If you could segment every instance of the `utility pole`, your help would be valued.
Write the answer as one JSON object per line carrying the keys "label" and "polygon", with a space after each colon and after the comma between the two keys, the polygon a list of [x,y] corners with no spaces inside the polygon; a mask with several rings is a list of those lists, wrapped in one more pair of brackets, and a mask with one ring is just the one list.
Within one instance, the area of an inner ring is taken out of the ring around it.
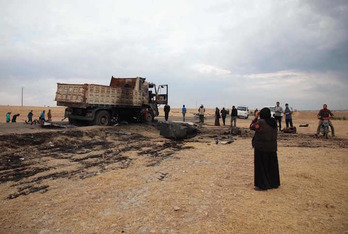
{"label": "utility pole", "polygon": [[22,86],[22,90],[21,101],[21,105],[23,108],[23,90],[24,88]]}

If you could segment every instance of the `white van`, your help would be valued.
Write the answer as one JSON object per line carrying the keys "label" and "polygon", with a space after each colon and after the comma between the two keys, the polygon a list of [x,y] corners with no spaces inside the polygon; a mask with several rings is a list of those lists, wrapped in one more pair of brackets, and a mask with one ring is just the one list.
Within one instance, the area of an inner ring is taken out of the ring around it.
{"label": "white van", "polygon": [[239,106],[235,109],[237,109],[237,116],[238,118],[242,118],[247,119],[249,116],[249,110],[247,106]]}

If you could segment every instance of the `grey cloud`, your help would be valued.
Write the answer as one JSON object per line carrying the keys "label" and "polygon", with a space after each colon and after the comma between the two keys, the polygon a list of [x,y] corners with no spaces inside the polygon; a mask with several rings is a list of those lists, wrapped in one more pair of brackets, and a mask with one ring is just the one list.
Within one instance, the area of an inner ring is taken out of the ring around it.
{"label": "grey cloud", "polygon": [[[217,1],[163,1],[147,3],[140,1],[104,1],[97,5],[92,2],[78,1],[41,1],[41,8],[37,10],[36,1],[5,1],[0,3],[6,6],[1,8],[0,30],[0,81],[8,82],[6,90],[0,87],[2,102],[10,102],[10,92],[17,93],[17,85],[25,85],[27,94],[32,98],[31,102],[39,105],[42,100],[53,100],[54,92],[56,82],[83,82],[107,84],[111,76],[127,77],[142,76],[155,83],[169,83],[171,95],[170,102],[175,106],[180,106],[185,102],[189,106],[195,106],[196,101],[211,107],[234,104],[262,105],[271,104],[281,95],[295,104],[304,108],[311,108],[321,98],[317,97],[303,104],[286,93],[287,89],[283,88],[277,93],[266,87],[255,92],[248,89],[252,82],[244,77],[251,74],[276,73],[280,71],[311,72],[322,74],[336,72],[335,78],[344,81],[348,58],[347,43],[348,39],[346,26],[347,12],[346,4],[342,1],[330,8],[325,1],[247,1]],[[344,95],[343,91],[336,86],[328,87],[312,85],[298,90],[300,96],[307,91],[315,95],[324,89]],[[191,67],[207,66],[205,73]],[[347,106],[335,98],[338,107]],[[278,77],[283,80],[292,78]],[[30,82],[35,81],[35,87]]]}

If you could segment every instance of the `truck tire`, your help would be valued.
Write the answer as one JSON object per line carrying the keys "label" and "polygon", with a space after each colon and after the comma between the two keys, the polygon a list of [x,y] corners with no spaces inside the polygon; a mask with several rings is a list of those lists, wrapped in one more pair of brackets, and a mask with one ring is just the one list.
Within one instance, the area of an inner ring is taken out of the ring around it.
{"label": "truck tire", "polygon": [[69,120],[69,124],[75,125],[74,124],[76,123],[75,119],[73,119],[69,117],[68,120]]}
{"label": "truck tire", "polygon": [[148,123],[152,123],[154,120],[154,116],[152,112],[150,110],[145,116],[145,122]]}
{"label": "truck tire", "polygon": [[110,124],[111,118],[110,113],[108,111],[104,110],[100,111],[99,111],[96,116],[95,123],[96,125],[107,126]]}

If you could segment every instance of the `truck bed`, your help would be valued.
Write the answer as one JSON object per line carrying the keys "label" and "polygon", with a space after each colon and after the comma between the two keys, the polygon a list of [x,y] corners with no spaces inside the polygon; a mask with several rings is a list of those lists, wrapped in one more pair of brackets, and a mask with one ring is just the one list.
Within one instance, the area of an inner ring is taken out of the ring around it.
{"label": "truck bed", "polygon": [[90,105],[107,105],[118,106],[124,105],[141,106],[146,99],[141,97],[148,94],[141,93],[141,90],[130,88],[111,87],[109,86],[94,84],[69,84],[57,83],[56,101],[58,106],[75,106],[86,107]]}

